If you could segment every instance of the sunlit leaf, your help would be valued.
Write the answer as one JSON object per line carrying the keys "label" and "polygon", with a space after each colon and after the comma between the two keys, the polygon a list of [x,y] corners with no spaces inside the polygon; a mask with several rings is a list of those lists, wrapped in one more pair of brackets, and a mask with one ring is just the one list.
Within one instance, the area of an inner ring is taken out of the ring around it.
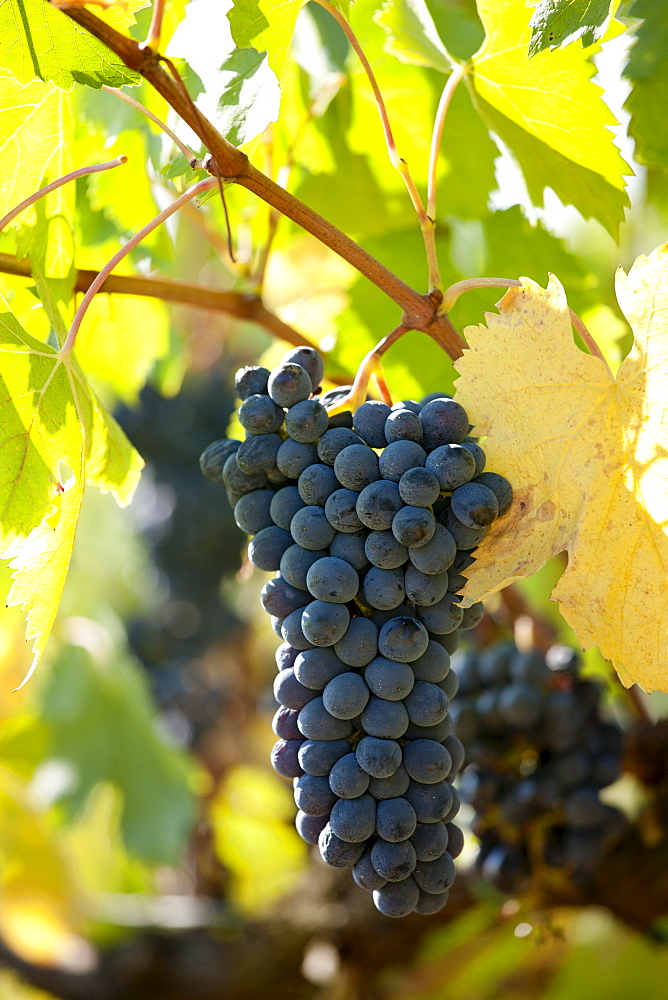
{"label": "sunlit leaf", "polygon": [[385,0],[375,19],[387,33],[386,50],[403,61],[436,69],[448,74],[452,67],[452,62],[438,33],[430,13],[424,0]]}

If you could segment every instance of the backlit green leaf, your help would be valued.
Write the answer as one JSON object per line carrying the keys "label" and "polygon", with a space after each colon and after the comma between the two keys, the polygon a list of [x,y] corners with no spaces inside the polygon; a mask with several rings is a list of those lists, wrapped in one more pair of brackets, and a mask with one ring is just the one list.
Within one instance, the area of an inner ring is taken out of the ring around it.
{"label": "backlit green leaf", "polygon": [[546,49],[554,49],[580,39],[583,47],[591,46],[604,35],[611,8],[611,0],[540,0],[531,19],[532,34],[529,49],[529,55],[533,56]]}
{"label": "backlit green leaf", "polygon": [[648,0],[636,0],[630,11],[632,16],[645,19],[637,31],[637,40],[631,51],[625,74],[632,82],[633,88],[626,105],[632,116],[629,130],[636,143],[636,157],[641,163],[662,168],[668,167],[668,131],[665,126],[668,103],[668,9],[665,4],[652,2]]}

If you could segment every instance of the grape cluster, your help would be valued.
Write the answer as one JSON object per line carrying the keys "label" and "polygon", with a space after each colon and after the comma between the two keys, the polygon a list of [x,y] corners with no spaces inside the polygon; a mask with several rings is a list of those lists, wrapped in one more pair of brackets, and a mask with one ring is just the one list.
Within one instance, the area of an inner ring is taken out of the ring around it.
{"label": "grape cluster", "polygon": [[264,585],[261,600],[283,642],[277,652],[274,768],[294,781],[298,833],[333,867],[352,867],[355,883],[372,893],[376,907],[387,916],[434,913],[446,903],[462,841],[461,831],[452,824],[460,803],[452,782],[463,761],[463,746],[453,734],[448,702],[458,681],[450,668],[450,655],[458,646],[458,630],[473,627],[481,618],[482,605],[463,610],[456,601],[468,565],[489,524],[509,507],[513,494],[505,478],[484,471],[485,454],[472,437],[466,411],[450,397],[438,394],[390,405],[372,400],[330,419],[327,411],[345,389],[318,395],[324,365],[315,350],[292,349],[274,371],[254,366],[237,372],[238,415],[247,439],[216,441],[201,455],[203,474],[224,484],[238,525],[251,536],[248,552],[252,564],[276,575]]}
{"label": "grape cluster", "polygon": [[585,883],[592,877],[606,848],[623,832],[626,820],[618,810],[600,800],[599,791],[620,777],[623,736],[619,726],[602,718],[600,685],[579,676],[579,659],[570,647],[554,646],[544,654],[536,650],[520,652],[512,642],[501,642],[479,652],[458,653],[453,665],[459,680],[459,697],[453,714],[457,736],[465,743],[467,763],[458,786],[462,797],[477,812],[473,827],[481,842],[476,865],[484,878],[505,892],[517,892],[525,888],[532,873],[551,865],[578,883]]}

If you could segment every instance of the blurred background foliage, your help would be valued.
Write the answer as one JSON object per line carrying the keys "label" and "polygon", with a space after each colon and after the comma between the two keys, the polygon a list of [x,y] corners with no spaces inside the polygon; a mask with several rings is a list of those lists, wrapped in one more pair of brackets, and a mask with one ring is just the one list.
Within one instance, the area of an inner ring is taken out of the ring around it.
{"label": "blurred background foliage", "polygon": [[[8,608],[0,621],[0,1000],[285,996],[393,1000],[528,1000],[665,998],[668,966],[662,921],[634,929],[599,907],[542,909],[529,898],[508,900],[472,876],[442,915],[393,923],[375,913],[360,890],[322,865],[294,831],[291,788],[270,769],[274,637],[259,606],[262,575],[243,562],[244,541],[218,487],[200,477],[197,456],[210,441],[225,434],[233,412],[232,373],[243,364],[273,364],[286,348],[261,327],[217,312],[126,295],[98,295],[76,345],[80,364],[148,463],[131,510],[121,513],[109,497],[88,491],[57,627],[41,670],[27,687],[14,693],[30,664],[20,614]],[[618,242],[548,192],[545,208],[532,207],[514,162],[493,143],[462,87],[455,97],[445,131],[440,165],[438,247],[444,282],[485,274],[545,280],[555,272],[614,367],[630,347],[629,331],[613,296],[613,271],[666,239],[668,159],[634,160],[624,106],[630,86],[622,76],[632,39],[628,32],[610,41],[597,58],[605,98],[623,123],[618,140],[635,171],[628,188],[633,202]],[[249,144],[256,163],[356,239],[410,284],[423,290],[427,278],[420,235],[398,174],[389,165],[368,84],[339,29],[321,9],[310,3],[299,18],[280,122]],[[397,307],[347,265],[284,219],[276,227],[268,207],[233,185],[226,190],[237,263],[230,263],[218,199],[185,210],[136,248],[125,270],[246,293],[261,291],[265,305],[323,349],[331,378],[348,382],[364,353],[397,323]],[[98,269],[189,180],[187,164],[154,125],[110,94],[77,88],[60,94],[68,115],[62,138],[74,166],[126,154],[128,165],[76,184],[76,267]],[[398,148],[424,187],[431,126],[443,79],[432,70],[400,61],[386,51],[384,30],[371,19],[380,4],[358,0],[355,16],[395,127]],[[164,35],[192,90],[217,106],[218,62],[202,43],[201,24],[223,33],[227,6],[210,0],[169,0]],[[424,335],[412,332],[387,357],[387,378],[395,399],[451,390],[454,373],[449,359]],[[472,0],[432,0],[431,11],[453,53],[465,58],[479,46],[483,32]],[[562,566],[556,559],[519,589],[530,613],[549,621],[563,643],[575,639],[548,599]],[[23,325],[46,340],[51,328],[30,278],[2,275],[2,289]],[[451,314],[459,329],[479,320],[500,294],[491,289],[465,295]],[[611,711],[628,721],[628,706],[595,649],[585,666],[609,684]],[[650,794],[629,777],[615,790],[616,800],[633,816]],[[162,99],[144,83],[131,93],[164,119],[170,116]],[[0,235],[0,252],[20,253],[22,230]],[[492,600],[486,627],[508,628],[500,603]],[[666,695],[644,699],[655,720],[666,712]],[[131,32],[143,39],[151,12],[144,8]],[[269,233],[272,254],[261,264]],[[650,837],[666,837],[660,823]],[[657,129],[667,126],[665,105]]]}

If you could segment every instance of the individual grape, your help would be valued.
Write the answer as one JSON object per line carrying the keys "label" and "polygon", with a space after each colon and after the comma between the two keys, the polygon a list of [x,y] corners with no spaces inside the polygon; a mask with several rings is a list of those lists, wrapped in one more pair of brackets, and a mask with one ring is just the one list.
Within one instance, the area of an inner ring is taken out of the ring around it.
{"label": "individual grape", "polygon": [[283,578],[294,587],[304,590],[307,590],[307,574],[311,566],[326,555],[326,550],[318,550],[314,551],[305,549],[294,543],[286,550],[281,558],[280,571]]}
{"label": "individual grape", "polygon": [[328,497],[325,506],[325,514],[330,524],[336,531],[346,533],[356,533],[363,527],[356,510],[357,501],[359,494],[351,489],[343,488],[337,490]]}
{"label": "individual grape", "polygon": [[277,636],[285,642],[282,632],[283,625],[284,619],[278,618],[271,615],[270,620],[271,628]]}
{"label": "individual grape", "polygon": [[396,540],[391,531],[371,531],[366,538],[365,545],[365,552],[369,561],[375,566],[382,569],[395,569],[404,565],[408,558],[408,549]]}
{"label": "individual grape", "polygon": [[398,485],[401,498],[407,505],[423,507],[429,507],[438,499],[440,492],[440,484],[436,475],[425,467],[420,466],[409,469],[402,475]]}
{"label": "individual grape", "polygon": [[487,527],[477,527],[473,528],[462,524],[449,507],[442,517],[442,522],[452,535],[456,543],[458,549],[465,550],[470,550],[476,547],[482,541],[487,531]]}
{"label": "individual grape", "polygon": [[279,632],[281,638],[299,651],[305,651],[313,648],[313,644],[305,637],[302,627],[302,608],[296,610],[282,620]]}
{"label": "individual grape", "polygon": [[519,729],[530,729],[539,722],[543,709],[543,697],[539,689],[527,682],[517,681],[501,689],[497,702],[497,711],[503,723],[510,728]]}
{"label": "individual grape", "polygon": [[302,840],[317,847],[320,833],[327,823],[329,818],[327,814],[318,817],[310,816],[299,810],[295,820],[295,825],[298,833]]}
{"label": "individual grape", "polygon": [[563,808],[568,825],[577,829],[586,829],[601,826],[606,816],[606,806],[599,800],[598,788],[591,786],[585,786],[570,793],[565,799]]}
{"label": "individual grape", "polygon": [[358,862],[365,850],[365,842],[353,843],[344,841],[334,834],[329,823],[321,831],[319,838],[318,845],[321,857],[328,865],[339,868],[352,867]]}
{"label": "individual grape", "polygon": [[400,440],[387,445],[382,452],[379,459],[379,472],[381,477],[386,480],[390,480],[399,483],[403,475],[410,469],[416,466],[424,466],[427,456],[425,450],[417,443],[412,441]]}
{"label": "individual grape", "polygon": [[265,473],[275,465],[278,450],[282,442],[280,437],[273,433],[251,435],[241,444],[235,455],[240,470],[249,475],[260,473]]}
{"label": "individual grape", "polygon": [[338,490],[340,485],[331,467],[324,464],[315,464],[310,466],[301,473],[298,482],[298,490],[302,499],[306,504],[324,507],[327,499],[334,491]]}
{"label": "individual grape", "polygon": [[277,432],[283,424],[283,410],[278,406],[266,395],[250,395],[242,402],[237,415],[240,422],[248,434],[255,435]]}
{"label": "individual grape", "polygon": [[293,667],[295,675],[302,685],[315,691],[322,691],[334,677],[346,672],[346,667],[340,660],[331,647],[310,648],[302,652],[297,656]]}
{"label": "individual grape", "polygon": [[284,618],[294,611],[305,606],[310,601],[308,592],[293,587],[279,575],[266,582],[261,592],[261,602],[264,609],[268,614],[278,617]]}
{"label": "individual grape", "polygon": [[393,481],[380,480],[369,485],[360,492],[357,501],[356,508],[359,519],[367,527],[374,530],[386,530],[391,528],[395,515],[404,506],[400,495],[398,485]]}
{"label": "individual grape", "polygon": [[289,484],[289,477],[286,476],[275,466],[266,471],[267,480],[273,485],[281,487]]}
{"label": "individual grape", "polygon": [[250,474],[243,471],[239,465],[237,457],[238,449],[227,458],[223,467],[222,479],[226,487],[238,494],[242,495],[252,491],[265,488],[267,484],[266,475],[262,472],[257,472]]}
{"label": "individual grape", "polygon": [[420,408],[424,407],[425,405],[433,400],[438,399],[449,399],[447,400],[454,398],[450,395],[439,391],[435,391],[425,395],[420,402]]}
{"label": "individual grape", "polygon": [[432,538],[425,544],[419,547],[410,549],[409,554],[410,560],[416,570],[429,575],[437,575],[445,573],[452,565],[455,559],[457,552],[455,541],[449,531],[441,524],[437,523]]}
{"label": "individual grape", "polygon": [[365,549],[366,533],[363,529],[355,532],[342,532],[338,531],[330,545],[330,555],[345,560],[358,572],[362,572],[369,567],[369,563]]}
{"label": "individual grape", "polygon": [[303,443],[287,438],[280,446],[276,455],[276,465],[279,471],[289,478],[296,480],[306,468],[318,461],[316,446],[311,443]]}
{"label": "individual grape", "polygon": [[293,405],[288,411],[285,417],[285,430],[292,439],[301,443],[312,443],[317,441],[328,428],[329,419],[325,409],[318,401],[306,399]]}
{"label": "individual grape", "polygon": [[294,740],[279,739],[274,745],[270,757],[273,768],[281,775],[288,778],[298,778],[303,772],[298,759],[298,750],[301,745],[302,739],[301,738]]}
{"label": "individual grape", "polygon": [[367,605],[382,610],[392,610],[399,606],[405,598],[404,579],[402,569],[386,570],[373,566],[365,573],[362,585],[364,599]]}
{"label": "individual grape", "polygon": [[373,892],[373,899],[376,907],[384,916],[399,918],[409,915],[419,903],[419,890],[411,875],[399,882],[389,882],[383,887]]}
{"label": "individual grape", "polygon": [[337,456],[343,449],[353,444],[362,445],[363,443],[360,437],[351,429],[347,427],[333,427],[326,431],[317,443],[317,453],[321,462],[333,467]]}
{"label": "individual grape", "polygon": [[284,355],[281,361],[281,365],[291,364],[295,364],[299,365],[306,370],[310,378],[313,393],[317,391],[324,375],[324,364],[321,356],[314,348],[306,346],[301,346],[292,348]]}
{"label": "individual grape", "polygon": [[446,823],[446,829],[448,832],[448,852],[453,859],[456,859],[462,852],[464,845],[464,835],[460,828],[452,823]]}
{"label": "individual grape", "polygon": [[449,890],[441,893],[427,893],[420,890],[419,900],[415,907],[413,912],[422,915],[430,915],[439,912],[447,903],[449,899]]}
{"label": "individual grape", "polygon": [[350,614],[345,605],[330,603],[316,600],[307,605],[302,614],[302,629],[306,638],[316,646],[332,646],[344,636],[350,620]]}
{"label": "individual grape", "polygon": [[399,798],[403,796],[409,785],[410,779],[402,764],[391,776],[382,778],[376,777],[370,777],[368,790],[377,800],[381,800]]}
{"label": "individual grape", "polygon": [[415,830],[417,821],[415,811],[408,801],[402,797],[384,799],[377,802],[376,813],[376,831],[379,837],[388,842],[395,843],[408,840]]}
{"label": "individual grape", "polygon": [[294,666],[295,661],[299,653],[297,649],[284,642],[277,649],[275,653],[275,659],[277,670],[279,670]]}
{"label": "individual grape", "polygon": [[[334,718],[325,708],[322,697],[315,697],[301,709],[298,719],[299,730],[306,739],[324,741],[337,741],[345,739],[353,733],[353,727],[349,721]],[[316,692],[310,692],[312,696]]]}
{"label": "individual grape", "polygon": [[478,602],[465,609],[459,627],[462,630],[468,630],[477,626],[484,616],[485,610],[484,606],[482,602]]}
{"label": "individual grape", "polygon": [[330,787],[328,778],[315,776],[308,774],[303,774],[297,781],[294,790],[295,803],[300,811],[313,816],[321,816],[328,815],[336,801],[337,797]]}
{"label": "individual grape", "polygon": [[494,521],[498,514],[498,504],[495,494],[488,488],[481,483],[469,482],[454,490],[451,499],[451,509],[455,516],[464,524],[469,527],[486,527]]}
{"label": "individual grape", "polygon": [[314,598],[323,601],[343,604],[353,600],[359,590],[359,578],[357,573],[347,561],[330,556],[325,556],[313,563],[307,574],[307,588]]}
{"label": "individual grape", "polygon": [[272,400],[280,407],[291,407],[300,402],[308,399],[312,392],[312,384],[309,375],[301,365],[294,363],[283,363],[271,373],[268,382],[268,393]]}
{"label": "individual grape", "polygon": [[329,777],[330,787],[335,794],[342,798],[356,798],[362,795],[367,791],[369,783],[369,775],[360,767],[354,752],[341,757],[332,767]]}
{"label": "individual grape", "polygon": [[431,784],[447,778],[451,770],[452,762],[449,752],[442,744],[428,739],[419,739],[408,742],[403,751],[403,763],[407,772],[412,779],[425,784]]}
{"label": "individual grape", "polygon": [[328,520],[325,511],[322,507],[313,505],[304,507],[297,511],[293,517],[291,523],[290,532],[293,540],[303,547],[312,551],[326,549],[335,536],[335,530]]}
{"label": "individual grape", "polygon": [[204,476],[211,481],[219,483],[223,482],[223,471],[225,463],[229,457],[237,451],[242,442],[232,439],[225,438],[212,442],[202,453],[199,460],[200,468]]}
{"label": "individual grape", "polygon": [[440,821],[447,815],[452,805],[454,797],[452,786],[446,780],[432,784],[425,784],[411,780],[410,784],[405,796],[415,810],[417,821],[421,823],[431,823]]}
{"label": "individual grape", "polygon": [[438,479],[442,491],[452,491],[470,481],[475,473],[475,460],[471,452],[459,444],[447,444],[437,448],[428,455],[425,464],[426,468],[434,473]]}
{"label": "individual grape", "polygon": [[407,505],[397,512],[392,523],[392,532],[398,541],[409,548],[417,548],[428,543],[435,533],[436,522],[433,513],[425,508]]}
{"label": "individual grape", "polygon": [[374,833],[376,814],[376,803],[372,796],[365,794],[353,799],[345,799],[339,798],[332,807],[330,818],[330,828],[333,834],[343,841],[356,844],[365,842]]}
{"label": "individual grape", "polygon": [[364,672],[364,678],[369,689],[376,696],[391,701],[398,701],[404,698],[412,689],[414,682],[413,672],[408,664],[393,661],[380,656],[370,662]]}
{"label": "individual grape", "polygon": [[410,875],[416,866],[416,857],[414,848],[407,838],[403,837],[401,841],[389,842],[382,839],[376,840],[371,849],[371,862],[377,873],[389,883],[400,883]]}
{"label": "individual grape", "polygon": [[234,507],[234,516],[236,524],[240,529],[248,534],[254,534],[273,523],[270,511],[271,502],[275,494],[270,490],[256,490],[242,496]]}
{"label": "individual grape", "polygon": [[411,722],[423,726],[432,726],[442,721],[448,713],[449,703],[446,695],[437,685],[422,681],[416,681],[412,690],[403,701]]}
{"label": "individual grape", "polygon": [[486,457],[484,451],[476,441],[467,437],[461,443],[463,447],[470,451],[474,458],[475,464],[475,476],[477,477],[483,473],[486,463]]}
{"label": "individual grape", "polygon": [[416,619],[416,609],[414,605],[407,601],[403,601],[397,608],[389,610],[384,610],[372,609],[370,617],[373,622],[380,628],[397,617],[404,617],[410,619]]}
{"label": "individual grape", "polygon": [[369,736],[364,736],[357,746],[356,753],[359,764],[372,778],[387,778],[395,774],[401,763],[402,757],[401,747],[392,739],[380,739]]}
{"label": "individual grape", "polygon": [[428,739],[440,742],[444,740],[451,734],[453,723],[449,714],[442,721],[432,726],[421,726],[414,723],[410,722],[405,734],[405,739]]}
{"label": "individual grape", "polygon": [[447,676],[450,669],[450,657],[443,647],[433,640],[429,640],[427,648],[423,654],[411,663],[415,680],[426,681],[434,683],[439,683]]}
{"label": "individual grape", "polygon": [[367,618],[361,616],[351,618],[347,631],[342,638],[334,645],[334,649],[339,659],[348,666],[357,667],[364,667],[376,656],[378,648],[378,630],[375,624]]}
{"label": "individual grape", "polygon": [[428,632],[418,620],[400,615],[389,620],[380,628],[378,647],[381,654],[389,659],[405,663],[410,663],[420,657],[426,652],[429,642]]}
{"label": "individual grape", "polygon": [[287,668],[277,674],[274,681],[274,696],[277,702],[284,707],[299,711],[315,696],[315,692],[307,688],[298,681],[293,668]]}
{"label": "individual grape", "polygon": [[238,398],[244,400],[252,395],[259,394],[267,394],[267,389],[268,381],[270,374],[269,370],[263,367],[255,366],[250,366],[238,370],[235,377],[235,391]]}
{"label": "individual grape", "polygon": [[456,874],[456,869],[453,861],[447,850],[438,858],[432,861],[421,861],[416,864],[413,876],[417,884],[424,892],[435,893],[441,893],[447,891],[453,884]]}
{"label": "individual grape", "polygon": [[279,706],[272,720],[272,728],[274,732],[280,739],[287,740],[295,740],[304,741],[297,725],[297,721],[298,711]]}
{"label": "individual grape", "polygon": [[381,478],[379,470],[379,460],[375,452],[365,444],[352,444],[342,449],[336,457],[334,463],[334,470],[337,478],[343,486],[358,493],[373,482]]}
{"label": "individual grape", "polygon": [[431,861],[441,857],[448,847],[449,841],[448,829],[443,821],[432,823],[418,823],[410,839],[416,853],[417,861]]}
{"label": "individual grape", "polygon": [[272,493],[270,508],[271,518],[276,525],[289,532],[292,519],[295,513],[304,507],[305,503],[300,496],[297,487],[290,485]]}
{"label": "individual grape", "polygon": [[402,702],[390,702],[372,695],[361,715],[362,727],[368,735],[384,739],[396,740],[404,735],[409,721],[407,710]]}
{"label": "individual grape", "polygon": [[270,526],[259,531],[250,541],[248,547],[248,556],[251,562],[256,568],[266,571],[277,571],[280,567],[280,562],[284,553],[293,542],[290,533],[276,526]]}
{"label": "individual grape", "polygon": [[318,740],[304,739],[298,753],[300,765],[305,773],[320,777],[329,775],[334,764],[342,757],[350,752],[350,745],[346,739],[328,740]]}
{"label": "individual grape", "polygon": [[493,472],[476,473],[475,482],[483,485],[490,489],[496,496],[498,504],[498,516],[502,516],[510,508],[513,498],[513,493],[512,486],[505,477]]}
{"label": "individual grape", "polygon": [[420,414],[420,418],[424,433],[424,444],[428,451],[432,451],[440,446],[455,444],[460,444],[468,434],[469,428],[469,421],[467,413],[462,406],[452,399],[444,398],[436,398],[423,405]]}
{"label": "individual grape", "polygon": [[378,874],[373,866],[371,858],[371,848],[367,848],[365,852],[353,868],[352,874],[354,880],[359,887],[369,891],[382,888],[388,881]]}
{"label": "individual grape", "polygon": [[405,570],[404,579],[406,597],[415,604],[421,606],[432,606],[444,597],[448,589],[448,576],[447,572],[429,575],[422,573],[412,565],[408,565]]}
{"label": "individual grape", "polygon": [[405,399],[392,404],[391,411],[407,409],[416,414],[419,414],[421,409],[421,403],[415,400]]}
{"label": "individual grape", "polygon": [[450,671],[446,676],[439,684],[439,685],[446,695],[450,702],[456,695],[459,689],[459,679],[458,674],[454,671]]}
{"label": "individual grape", "polygon": [[353,429],[371,448],[384,448],[387,442],[385,437],[384,428],[391,411],[388,405],[379,401],[369,401],[362,404],[355,412],[353,416]]}
{"label": "individual grape", "polygon": [[369,700],[369,690],[362,676],[353,672],[346,672],[335,677],[326,686],[323,693],[323,702],[327,710],[335,717],[341,719],[352,719],[360,715]]}
{"label": "individual grape", "polygon": [[429,632],[439,635],[447,634],[458,628],[463,618],[463,609],[454,603],[455,595],[448,592],[438,603],[429,607],[418,607],[418,616]]}
{"label": "individual grape", "polygon": [[388,443],[400,440],[410,440],[420,444],[423,438],[423,429],[418,415],[408,409],[392,409],[384,425],[384,435]]}
{"label": "individual grape", "polygon": [[227,501],[230,508],[233,509],[244,494],[230,489],[229,487],[225,487],[225,492]]}

